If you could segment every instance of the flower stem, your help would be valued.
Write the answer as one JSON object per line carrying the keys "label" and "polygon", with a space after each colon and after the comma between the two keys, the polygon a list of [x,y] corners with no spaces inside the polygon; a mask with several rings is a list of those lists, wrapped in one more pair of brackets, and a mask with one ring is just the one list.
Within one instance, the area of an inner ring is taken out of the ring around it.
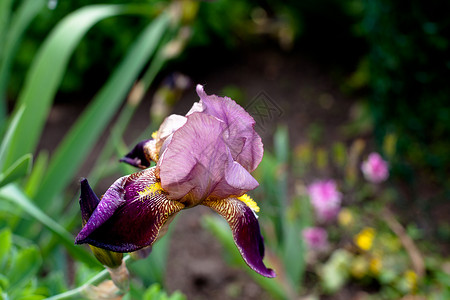
{"label": "flower stem", "polygon": [[[98,284],[105,280],[109,275],[108,269],[104,269],[84,284],[81,286],[63,293],[55,295],[46,299],[47,300],[52,300],[73,299],[81,299],[79,298],[82,297],[83,290],[84,292],[89,286]],[[128,264],[131,257],[128,255],[124,257],[123,261],[127,264]]]}

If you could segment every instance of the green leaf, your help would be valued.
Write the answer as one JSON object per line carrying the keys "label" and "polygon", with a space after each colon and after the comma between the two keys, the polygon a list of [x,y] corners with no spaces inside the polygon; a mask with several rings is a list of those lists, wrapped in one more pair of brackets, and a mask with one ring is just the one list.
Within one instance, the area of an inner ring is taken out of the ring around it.
{"label": "green leaf", "polygon": [[169,15],[163,14],[155,20],[148,26],[143,31],[132,46],[125,57],[106,84],[67,135],[56,151],[52,159],[39,191],[36,196],[36,203],[45,209],[51,205],[51,200],[64,189],[91,150],[106,126],[114,115],[135,80],[150,57],[155,51],[162,36],[169,25]]}
{"label": "green leaf", "polygon": [[152,300],[159,299],[161,296],[161,286],[158,284],[154,284],[148,288],[145,292],[143,298],[143,300]]}
{"label": "green leaf", "polygon": [[0,270],[4,270],[9,254],[11,250],[12,240],[12,234],[11,232],[7,227],[0,232]]}
{"label": "green leaf", "polygon": [[[288,128],[285,126],[279,126],[275,132],[274,141],[275,154],[277,161],[277,166],[281,169],[277,177],[278,185],[278,198],[282,207],[286,208],[288,199],[287,198],[288,181],[287,176],[287,168],[289,157],[289,141]],[[281,217],[284,219],[284,216]]]}
{"label": "green leaf", "polygon": [[[2,290],[7,290],[10,285],[10,284],[9,280],[7,276],[2,274],[5,270],[3,268],[0,274],[0,296],[6,297],[2,294]],[[3,300],[5,298],[0,298],[1,299]]]}
{"label": "green leaf", "polygon": [[24,85],[19,96],[18,106],[16,106],[16,111],[25,103],[24,117],[20,120],[18,127],[13,136],[13,141],[7,155],[6,162],[10,164],[24,154],[33,152],[39,139],[54,96],[62,79],[70,57],[76,47],[81,39],[90,28],[99,21],[109,17],[121,14],[143,14],[148,13],[149,5],[129,4],[131,5],[95,5],[87,6],[76,11],[67,16],[56,26],[43,43],[38,52],[27,74]]}
{"label": "green leaf", "polygon": [[303,276],[305,269],[306,265],[305,256],[306,248],[302,238],[301,237],[302,226],[299,220],[295,219],[296,220],[288,220],[285,224],[285,239],[283,245],[283,260],[286,272],[287,278],[290,282],[291,286],[298,292],[300,292],[301,287],[300,283]]}
{"label": "green leaf", "polygon": [[187,300],[187,297],[185,295],[178,291],[175,291],[170,297],[171,300]]}
{"label": "green leaf", "polygon": [[8,275],[11,285],[10,289],[12,290],[17,289],[21,287],[25,284],[35,275],[41,264],[41,258],[38,249],[34,246],[27,248],[23,249],[18,252],[13,261],[9,270]]}
{"label": "green leaf", "polygon": [[32,162],[32,155],[30,154],[26,154],[20,158],[11,166],[4,172],[0,174],[0,187],[1,187],[18,179],[27,175],[29,172],[31,168]]}
{"label": "green leaf", "polygon": [[22,296],[17,299],[19,300],[41,300],[46,299],[46,297],[41,295],[24,295],[26,296]]}
{"label": "green leaf", "polygon": [[[3,42],[0,36],[0,42],[3,52],[0,53],[0,102],[5,100],[4,98],[6,94],[7,85],[13,59],[16,54],[18,46],[26,29],[31,22],[42,9],[48,1],[46,0],[23,0],[19,7],[12,17],[8,30],[5,29],[5,36]],[[2,0],[0,6],[0,12],[7,12],[2,10],[4,5],[8,5],[9,0]],[[4,17],[0,14],[0,22]],[[1,27],[0,29],[0,35],[1,33]]]}
{"label": "green leaf", "polygon": [[33,199],[40,186],[46,170],[48,162],[48,152],[44,150],[41,150],[38,155],[34,162],[33,166],[32,171],[26,182],[24,190],[26,195],[32,199]]}
{"label": "green leaf", "polygon": [[[12,0],[2,0],[4,1],[0,1],[0,44],[4,45],[4,37],[7,30],[6,29],[9,22],[10,15],[11,11]],[[1,47],[0,50],[0,58],[2,55],[3,50]]]}
{"label": "green leaf", "polygon": [[20,119],[22,118],[24,110],[24,109],[23,105],[15,114],[11,121],[11,122],[3,138],[0,148],[0,171],[4,171],[7,166],[5,168],[5,163],[7,150],[10,146],[12,137],[17,129],[17,125]]}
{"label": "green leaf", "polygon": [[10,184],[0,189],[0,199],[4,199],[12,202],[21,207],[27,213],[48,228],[47,229],[58,237],[60,241],[72,255],[74,257],[92,266],[100,266],[99,262],[88,252],[81,247],[74,245],[74,237],[60,225],[48,216],[41,210],[14,184]]}

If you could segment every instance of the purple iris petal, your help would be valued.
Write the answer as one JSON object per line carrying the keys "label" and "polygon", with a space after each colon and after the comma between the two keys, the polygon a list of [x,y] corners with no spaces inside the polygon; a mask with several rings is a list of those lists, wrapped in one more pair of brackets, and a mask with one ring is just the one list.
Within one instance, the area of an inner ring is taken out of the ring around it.
{"label": "purple iris petal", "polygon": [[83,178],[80,182],[81,189],[79,202],[80,206],[81,213],[83,226],[85,225],[94,211],[98,205],[100,201],[90,187],[87,179]]}
{"label": "purple iris petal", "polygon": [[243,167],[237,166],[230,154],[230,150],[222,137],[222,133],[226,130],[226,124],[220,120],[212,116],[197,112],[189,115],[186,124],[176,131],[163,147],[164,151],[158,163],[162,187],[167,191],[171,199],[179,199],[187,196],[184,200],[189,202],[186,206],[194,206],[209,196],[219,198],[224,198],[234,195],[241,195],[245,192],[258,186],[257,182]]}
{"label": "purple iris petal", "polygon": [[119,160],[122,162],[124,162],[136,167],[143,169],[148,168],[150,165],[151,160],[149,156],[148,150],[148,146],[146,146],[153,142],[150,140],[143,140],[136,145],[126,156]]}
{"label": "purple iris petal", "polygon": [[182,209],[201,204],[211,207],[225,218],[231,227],[235,243],[245,261],[253,270],[266,277],[275,277],[275,272],[263,265],[264,245],[256,215],[250,207],[242,201],[236,198],[257,187],[258,183],[250,173],[260,164],[263,154],[263,145],[261,139],[254,129],[255,121],[245,110],[229,98],[206,94],[200,84],[196,88],[201,101],[194,104],[186,116],[172,115],[166,118],[152,139],[141,142],[121,160],[137,167],[145,169],[149,167],[151,161],[157,162],[157,166],[134,174],[120,178],[108,189],[100,202],[86,181],[82,181],[80,204],[85,225],[76,238],[76,244],[86,243],[115,252],[129,252],[152,246],[155,241],[163,235],[173,217]]}
{"label": "purple iris petal", "polygon": [[260,137],[254,129],[255,121],[246,111],[233,100],[227,97],[219,97],[215,95],[207,95],[204,91],[203,86],[197,85],[197,93],[201,100],[199,103],[196,103],[188,114],[201,109],[203,113],[213,116],[223,121],[226,125],[226,129],[223,133],[223,138],[225,142],[230,150],[234,160],[241,164],[246,170],[250,172],[254,171],[261,161],[263,154],[263,145]]}
{"label": "purple iris petal", "polygon": [[109,188],[105,194],[89,220],[77,236],[76,241],[77,244],[88,243],[94,246],[117,252],[128,252],[137,250],[150,245],[159,237],[161,229],[166,222],[170,221],[174,214],[181,210],[185,206],[177,201],[168,200],[166,194],[161,191],[152,192],[148,192],[150,187],[158,181],[155,175],[155,167],[120,178]]}
{"label": "purple iris petal", "polygon": [[259,184],[253,176],[243,167],[238,163],[234,161],[230,158],[226,167],[224,180],[220,181],[215,188],[213,193],[211,193],[210,197],[221,199],[229,197],[231,195],[240,196],[247,192],[247,191],[252,190],[259,186]]}
{"label": "purple iris petal", "polygon": [[276,275],[272,269],[268,269],[263,263],[264,253],[264,246],[263,237],[261,236],[259,224],[253,211],[243,202],[235,198],[226,198],[228,199],[216,200],[208,200],[202,203],[211,208],[225,218],[229,225],[232,231],[235,243],[242,256],[242,257],[249,267],[258,273],[266,277],[275,277]]}

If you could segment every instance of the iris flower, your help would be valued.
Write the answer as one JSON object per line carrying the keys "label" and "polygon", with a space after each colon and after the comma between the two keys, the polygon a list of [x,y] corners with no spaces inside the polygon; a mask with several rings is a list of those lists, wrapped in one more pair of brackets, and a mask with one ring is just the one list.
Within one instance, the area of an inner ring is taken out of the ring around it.
{"label": "iris flower", "polygon": [[[206,94],[202,86],[198,84],[197,91],[200,101],[195,103],[186,116],[174,115],[167,117],[158,130],[152,135],[152,139],[140,142],[121,160],[144,170],[117,179],[105,193],[76,239],[77,244],[85,243],[115,252],[131,252],[150,246],[165,233],[170,222],[181,210],[201,205],[207,206],[225,218],[231,229],[235,243],[245,262],[256,272],[267,277],[275,277],[275,272],[263,265],[264,245],[256,213],[260,209],[246,193],[259,185],[250,173],[256,169],[263,156],[263,145],[260,137],[254,129],[255,121],[245,110],[230,98]],[[87,183],[82,185],[80,203],[96,196]],[[150,168],[152,160],[157,164]]]}

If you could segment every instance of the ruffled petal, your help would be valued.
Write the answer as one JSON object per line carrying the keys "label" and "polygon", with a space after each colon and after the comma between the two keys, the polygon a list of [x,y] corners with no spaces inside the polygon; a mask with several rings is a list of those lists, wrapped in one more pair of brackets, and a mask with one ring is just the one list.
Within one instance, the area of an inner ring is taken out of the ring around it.
{"label": "ruffled petal", "polygon": [[117,252],[131,252],[153,244],[156,239],[161,236],[166,226],[177,212],[185,207],[182,203],[168,199],[166,193],[160,188],[160,184],[155,175],[155,167],[120,178],[109,188],[86,224],[77,237],[75,242],[78,244],[87,243],[94,246]]}
{"label": "ruffled petal", "polygon": [[213,116],[223,121],[226,125],[226,129],[223,133],[223,138],[230,150],[233,158],[237,162],[250,172],[254,171],[261,161],[263,156],[263,146],[261,138],[254,129],[255,121],[251,115],[247,113],[244,109],[233,100],[227,97],[219,97],[215,95],[207,95],[204,90],[202,85],[197,85],[197,93],[201,100],[199,104],[195,104],[191,110],[200,111],[200,106],[203,113]]}
{"label": "ruffled petal", "polygon": [[205,200],[202,204],[211,208],[225,218],[229,225],[232,231],[235,243],[242,256],[242,257],[249,267],[258,273],[266,277],[275,277],[276,275],[274,271],[266,267],[263,262],[264,252],[264,248],[263,237],[261,236],[259,224],[254,212],[243,202],[235,198],[229,198],[221,200]]}
{"label": "ruffled petal", "polygon": [[255,178],[244,168],[237,162],[233,161],[230,154],[230,159],[226,162],[224,177],[214,188],[210,195],[211,198],[223,199],[232,196],[240,196],[250,190],[252,190],[259,186],[259,184]]}
{"label": "ruffled petal", "polygon": [[175,199],[179,199],[189,194],[192,201],[188,206],[192,206],[197,204],[208,196],[219,182],[223,180],[224,172],[229,158],[226,146],[221,137],[225,124],[216,118],[200,113],[194,113],[188,116],[186,124],[174,133],[167,146],[168,140],[163,147],[165,149],[158,163],[162,187],[169,193],[170,198]]}

